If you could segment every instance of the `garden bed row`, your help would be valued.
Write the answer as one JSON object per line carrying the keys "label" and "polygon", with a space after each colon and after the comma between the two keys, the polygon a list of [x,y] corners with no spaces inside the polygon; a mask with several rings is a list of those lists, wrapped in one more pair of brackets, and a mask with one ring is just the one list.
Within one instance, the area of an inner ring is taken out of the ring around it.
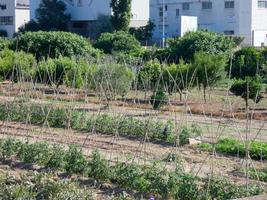
{"label": "garden bed row", "polygon": [[246,186],[242,185],[237,185],[224,178],[216,178],[214,175],[212,178],[202,179],[196,177],[188,173],[185,173],[179,165],[174,171],[169,171],[159,162],[142,166],[130,161],[125,163],[118,162],[114,164],[102,157],[98,151],[94,150],[90,157],[86,157],[79,148],[75,146],[71,146],[67,149],[58,146],[52,146],[45,142],[27,143],[12,139],[0,140],[0,155],[2,160],[16,158],[27,163],[37,164],[51,169],[64,171],[70,174],[79,174],[97,181],[103,181],[117,184],[119,187],[136,191],[148,196],[152,195],[159,198],[168,199],[198,200],[207,199],[230,199],[260,194],[264,191],[258,185],[250,185],[246,191]]}

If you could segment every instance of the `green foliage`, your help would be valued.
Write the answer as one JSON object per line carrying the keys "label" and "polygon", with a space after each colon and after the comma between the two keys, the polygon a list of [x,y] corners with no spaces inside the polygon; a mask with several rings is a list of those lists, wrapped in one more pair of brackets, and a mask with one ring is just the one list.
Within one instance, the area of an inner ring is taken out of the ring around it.
{"label": "green foliage", "polygon": [[[235,156],[245,157],[246,153],[246,143],[235,139],[226,138],[218,141],[215,145],[215,150],[220,153]],[[267,158],[267,143],[259,141],[252,141],[247,143],[249,154],[250,157],[255,160],[266,160]],[[208,144],[205,143],[197,146],[201,149],[205,148],[203,149],[205,150],[212,151],[212,146]]]}
{"label": "green foliage", "polygon": [[73,33],[56,31],[47,32],[43,31],[39,31],[37,32],[27,32],[19,35],[13,40],[12,47],[14,49],[22,50],[26,52],[32,53],[39,60],[42,58],[56,58],[60,56],[64,56],[69,57],[83,55],[96,55],[99,53],[91,45],[87,39],[77,35]]}
{"label": "green foliage", "polygon": [[[206,193],[206,199],[217,199],[219,200],[232,199],[258,195],[262,192],[261,188],[254,185],[250,185],[248,188],[248,192],[245,186],[238,186],[234,183],[231,182],[224,177],[211,177],[210,179],[206,179],[204,188]],[[208,198],[207,196],[208,193]]]}
{"label": "green foliage", "polygon": [[45,106],[41,106],[36,104],[30,105],[25,105],[21,103],[17,103],[16,105],[12,104],[0,104],[0,120],[8,120],[12,121],[25,122],[25,118],[26,119],[30,120],[32,124],[39,125],[48,125],[55,128],[68,128],[68,123],[72,129],[77,130],[89,132],[93,130],[100,133],[105,134],[115,134],[120,133],[121,136],[130,136],[140,138],[149,137],[150,140],[154,140],[165,141],[174,143],[176,134],[174,129],[172,123],[168,122],[164,122],[149,120],[151,119],[145,120],[135,119],[134,117],[120,116],[114,116],[106,114],[95,115],[87,115],[83,112],[70,110],[61,108],[56,108]]}
{"label": "green foliage", "polygon": [[169,59],[170,60],[178,61],[181,57],[182,58],[186,61],[190,61],[193,57],[196,52],[202,51],[208,54],[214,55],[225,54],[229,54],[232,49],[235,45],[232,39],[221,34],[219,34],[212,32],[200,30],[200,31],[186,33],[183,37],[179,38],[176,38],[169,41],[169,48],[167,48]]}
{"label": "green foliage", "polygon": [[0,51],[0,79],[6,80],[7,79],[11,79],[15,81],[21,80],[21,81],[25,80],[29,80],[33,72],[36,62],[36,61],[33,55],[25,53],[21,51],[19,52],[15,52],[11,50],[7,49],[3,49],[5,50]]}
{"label": "green foliage", "polygon": [[65,167],[66,172],[72,173],[76,173],[83,174],[85,171],[87,164],[86,158],[85,157],[82,152],[82,149],[79,149],[78,147],[71,145],[73,146],[70,146],[68,151],[66,152],[64,160],[65,160],[65,164],[64,169]]}
{"label": "green foliage", "polygon": [[247,77],[243,80],[240,79],[236,80],[235,80],[230,89],[230,91],[236,95],[242,97],[246,102],[246,107],[248,107],[248,100],[251,99],[255,102],[257,103],[263,98],[262,93],[263,85],[260,78],[258,77]]}
{"label": "green foliage", "polygon": [[97,39],[102,33],[113,32],[113,29],[110,18],[111,18],[110,16],[99,14],[96,21],[91,25],[90,34],[91,35],[93,36],[91,37]]}
{"label": "green foliage", "polygon": [[9,159],[12,156],[18,152],[21,147],[21,142],[8,138],[9,139],[3,140],[2,140],[0,144],[1,158],[5,159]]}
{"label": "green foliage", "polygon": [[68,29],[68,24],[70,20],[70,15],[69,15],[65,13],[66,9],[66,5],[63,1],[59,0],[42,0],[39,7],[36,11],[36,17],[38,25],[40,29],[40,30],[49,31],[67,31]]}
{"label": "green foliage", "polygon": [[131,12],[131,4],[132,0],[111,0],[110,7],[112,8],[113,14],[111,17],[111,22],[114,29],[114,30],[119,31],[128,31],[129,26],[132,15]]}
{"label": "green foliage", "polygon": [[214,55],[207,53],[203,52],[199,52],[194,55],[193,67],[195,71],[196,69],[196,83],[202,86],[204,91],[204,99],[206,103],[206,89],[207,87],[211,87],[215,85],[220,81],[224,79],[226,74],[225,72],[226,60],[224,55]]}
{"label": "green foliage", "polygon": [[146,91],[149,90],[155,90],[159,87],[161,82],[160,82],[162,74],[162,71],[160,62],[157,60],[151,60],[147,62],[146,62],[139,71],[138,74],[138,88]]}
{"label": "green foliage", "polygon": [[151,99],[150,101],[153,107],[153,109],[159,109],[162,105],[166,104],[167,98],[167,96],[163,90],[157,90],[150,98]]}
{"label": "green foliage", "polygon": [[87,172],[89,177],[92,177],[97,180],[105,180],[109,179],[110,173],[110,169],[108,163],[105,159],[101,157],[100,153],[96,150],[94,150],[92,154],[92,157],[88,164],[88,172]]}
{"label": "green foliage", "polygon": [[6,48],[9,48],[10,45],[12,40],[8,39],[9,38],[0,37],[0,49],[2,50]]}
{"label": "green foliage", "polygon": [[140,44],[136,38],[130,34],[126,32],[120,31],[116,32],[110,33],[105,33],[101,34],[99,38],[97,40],[94,46],[99,49],[104,51],[106,53],[110,54],[116,52],[122,52],[126,54],[136,55],[140,54],[141,49],[141,45]]}
{"label": "green foliage", "polygon": [[231,77],[239,79],[245,79],[245,77],[253,77],[262,72],[263,66],[262,52],[252,47],[245,47],[235,52],[233,58],[232,63],[232,67],[231,72],[228,66],[228,72],[230,73]]}
{"label": "green foliage", "polygon": [[129,29],[129,33],[135,36],[136,39],[140,41],[147,41],[152,38],[154,29],[155,28],[155,24],[150,20],[149,20],[146,26],[144,26],[136,28],[132,27]]}
{"label": "green foliage", "polygon": [[[91,159],[87,160],[78,147],[70,146],[68,151],[62,150],[65,158],[63,163],[65,163],[64,167],[67,172],[72,173],[83,173],[87,171],[86,175],[90,178],[94,178],[97,181],[103,180],[110,181],[117,184],[124,189],[136,190],[142,194],[152,194],[157,197],[164,199],[186,199],[184,200],[217,199],[240,198],[259,194],[263,192],[261,188],[256,185],[249,185],[248,193],[245,186],[233,184],[227,180],[223,179],[208,179],[204,182],[188,173],[186,173],[177,168],[174,172],[169,172],[161,163],[156,162],[151,165],[140,166],[135,163],[118,163],[115,165],[108,165],[108,161],[104,158],[101,158],[100,154],[95,150],[92,154]],[[9,195],[7,199],[15,197],[23,197],[28,198],[30,194],[33,198],[42,199],[63,199],[74,195],[72,199],[84,199],[80,197],[90,197],[84,194],[73,185],[69,185],[65,182],[58,181],[55,183],[51,177],[47,179],[41,175],[33,178],[29,185],[24,185],[24,179],[21,180],[21,185],[13,185],[14,181],[8,182],[0,176],[0,185],[3,186],[0,190],[0,198],[4,195]],[[10,144],[17,147],[9,154],[12,156],[18,155],[24,161],[34,164],[44,165],[51,156],[48,152],[54,151],[55,154],[56,149],[45,143],[23,143],[10,139],[8,140],[0,140],[1,146],[0,150],[2,155],[2,150],[10,148]],[[27,176],[27,182],[29,183],[29,176]]]}
{"label": "green foliage", "polygon": [[68,180],[60,180],[60,177],[56,177],[55,175],[51,174],[46,174],[44,173],[38,174],[32,173],[27,173],[18,177],[8,175],[1,173],[0,176],[0,198],[3,199],[39,199],[62,200],[70,199],[75,200],[92,200],[94,196],[91,190],[85,189],[81,189],[79,185],[75,182]]}
{"label": "green foliage", "polygon": [[93,84],[94,90],[100,94],[104,94],[104,97],[109,100],[114,99],[117,95],[124,96],[128,93],[131,88],[131,85],[133,81],[134,77],[133,71],[127,66],[121,64],[117,64],[112,62],[110,63],[100,64],[95,70],[92,74],[93,80]]}
{"label": "green foliage", "polygon": [[189,144],[189,139],[192,138],[200,137],[202,133],[202,130],[197,125],[193,124],[192,123],[191,127],[182,127],[179,137],[179,145],[183,146],[184,145]]}
{"label": "green foliage", "polygon": [[19,27],[18,33],[17,34],[21,33],[30,32],[35,32],[41,30],[41,29],[38,23],[34,20],[30,20],[30,21],[23,25],[24,26]]}
{"label": "green foliage", "polygon": [[178,64],[172,64],[168,65],[164,68],[163,69],[163,85],[165,85],[167,87],[169,95],[175,92],[178,92],[180,95],[180,100],[182,100],[182,91],[191,87],[194,86],[194,71],[191,65],[186,63],[182,60],[180,60]]}

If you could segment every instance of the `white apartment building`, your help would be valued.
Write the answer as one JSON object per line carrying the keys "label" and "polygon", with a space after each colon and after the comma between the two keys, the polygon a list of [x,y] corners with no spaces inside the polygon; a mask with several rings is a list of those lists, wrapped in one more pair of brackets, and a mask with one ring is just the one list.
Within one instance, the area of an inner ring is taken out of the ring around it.
{"label": "white apartment building", "polygon": [[17,32],[19,28],[29,21],[30,17],[29,4],[29,0],[0,0],[0,29],[7,31],[8,37],[13,37],[14,33]]}
{"label": "white apartment building", "polygon": [[243,44],[245,45],[260,46],[267,45],[267,0],[150,0],[150,17],[156,26],[154,33],[153,39],[157,41],[161,41],[164,35],[166,38],[178,36],[181,34],[181,16],[196,16],[198,19],[198,29],[207,29],[214,32],[223,33],[227,35],[233,35],[245,37]]}
{"label": "white apartment building", "polygon": [[[96,21],[100,15],[109,16],[113,13],[110,7],[110,0],[61,0],[66,4],[67,8],[67,13],[71,14],[72,28],[83,29],[90,29],[90,24]],[[146,25],[149,19],[149,0],[132,0],[132,18],[130,26],[133,27],[137,27]],[[35,10],[39,7],[41,0],[30,0],[30,13],[31,19],[35,19]]]}

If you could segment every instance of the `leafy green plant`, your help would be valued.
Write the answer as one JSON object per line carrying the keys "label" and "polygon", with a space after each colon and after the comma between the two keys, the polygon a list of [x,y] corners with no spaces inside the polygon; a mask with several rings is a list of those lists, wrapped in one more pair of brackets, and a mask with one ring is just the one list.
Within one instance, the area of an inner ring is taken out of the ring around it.
{"label": "leafy green plant", "polygon": [[92,158],[91,159],[88,163],[88,172],[87,172],[89,177],[92,177],[97,180],[105,180],[109,179],[110,173],[110,167],[105,159],[102,158],[100,154],[97,150],[94,150],[92,154]]}
{"label": "leafy green plant", "polygon": [[142,48],[138,40],[136,40],[136,38],[130,34],[126,32],[120,31],[116,32],[110,33],[105,33],[101,34],[99,38],[97,40],[94,46],[99,49],[104,51],[106,53],[110,54],[116,52],[122,52],[126,54],[137,55],[137,57],[140,53],[142,49]]}
{"label": "leafy green plant", "polygon": [[188,144],[189,144],[189,139],[192,138],[200,137],[202,133],[202,130],[198,126],[193,124],[193,125],[190,126],[192,127],[182,127],[179,137],[179,144],[182,146]]}
{"label": "leafy green plant", "polygon": [[85,171],[87,164],[87,162],[85,157],[83,154],[81,149],[77,148],[78,147],[71,145],[73,146],[70,146],[68,151],[66,152],[64,160],[65,164],[64,168],[66,171],[67,172],[72,173],[76,173],[83,174]]}
{"label": "leafy green plant", "polygon": [[99,52],[93,48],[87,39],[72,33],[67,32],[53,31],[46,32],[44,31],[40,31],[36,32],[26,32],[17,36],[14,40],[12,44],[12,49],[16,50],[16,49],[31,53],[36,56],[37,59],[40,60],[43,58],[56,58],[60,56],[64,56],[69,57],[81,55],[92,55],[96,56]]}
{"label": "leafy green plant", "polygon": [[161,90],[157,90],[150,98],[151,99],[150,101],[153,107],[153,109],[159,109],[162,105],[166,104],[167,98],[167,97],[164,91]]}

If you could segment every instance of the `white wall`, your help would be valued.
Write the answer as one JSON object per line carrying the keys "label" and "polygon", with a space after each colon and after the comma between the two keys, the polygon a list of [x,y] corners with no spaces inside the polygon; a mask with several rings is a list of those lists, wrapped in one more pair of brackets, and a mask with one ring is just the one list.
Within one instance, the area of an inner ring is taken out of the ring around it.
{"label": "white wall", "polygon": [[145,26],[147,23],[149,19],[149,0],[132,0],[132,19],[130,25],[132,27],[136,27]]}
{"label": "white wall", "polygon": [[261,46],[261,43],[264,43],[266,47],[267,45],[267,41],[266,43],[267,37],[267,8],[258,8],[257,0],[252,0],[252,34],[252,43],[256,46]]}
{"label": "white wall", "polygon": [[16,33],[17,32],[19,28],[29,21],[30,19],[30,14],[29,9],[18,8],[20,9],[16,9],[15,12],[15,25],[14,29]]}

